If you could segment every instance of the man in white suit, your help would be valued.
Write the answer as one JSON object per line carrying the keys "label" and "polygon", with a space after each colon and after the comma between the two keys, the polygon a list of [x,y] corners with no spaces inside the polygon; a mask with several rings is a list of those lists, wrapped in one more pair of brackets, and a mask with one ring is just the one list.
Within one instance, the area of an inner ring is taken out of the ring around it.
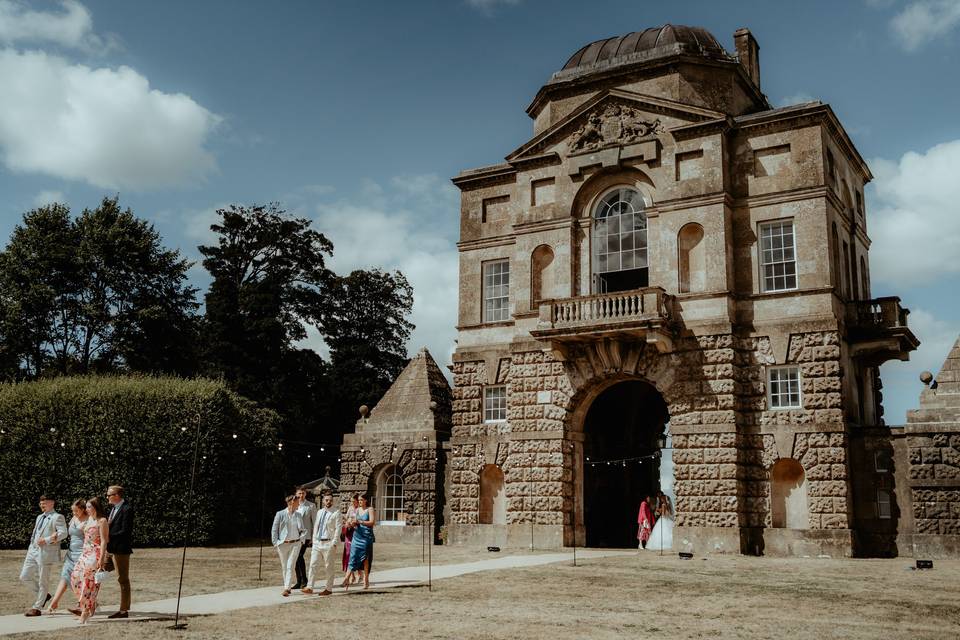
{"label": "man in white suit", "polygon": [[286,497],[287,507],[277,512],[272,526],[271,537],[273,545],[277,550],[281,563],[284,583],[283,596],[289,596],[295,579],[295,567],[300,548],[306,536],[300,515],[297,510],[298,502],[295,496],[291,495]]}
{"label": "man in white suit", "polygon": [[342,515],[339,509],[333,509],[333,496],[328,492],[323,495],[322,507],[315,516],[315,527],[313,533],[313,544],[309,568],[307,587],[302,590],[304,594],[312,594],[319,569],[323,569],[326,580],[325,588],[319,593],[320,597],[331,595],[333,586],[337,562],[341,557],[339,550],[339,539],[342,523]]}
{"label": "man in white suit", "polygon": [[54,499],[42,495],[38,501],[42,512],[36,519],[26,556],[19,579],[32,593],[36,599],[32,607],[25,612],[26,617],[40,616],[42,608],[51,597],[49,590],[50,577],[54,574],[54,567],[60,560],[60,541],[64,540],[68,534],[64,516],[56,512]]}

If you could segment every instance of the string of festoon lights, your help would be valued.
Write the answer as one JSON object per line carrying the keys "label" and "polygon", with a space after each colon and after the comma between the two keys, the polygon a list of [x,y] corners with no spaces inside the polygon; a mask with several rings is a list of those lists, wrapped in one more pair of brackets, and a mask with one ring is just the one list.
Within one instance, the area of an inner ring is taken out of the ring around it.
{"label": "string of festoon lights", "polygon": [[661,457],[660,451],[649,454],[624,458],[598,460],[585,457],[584,463],[589,466],[621,466],[625,467],[631,464],[642,464],[648,460],[657,459]]}

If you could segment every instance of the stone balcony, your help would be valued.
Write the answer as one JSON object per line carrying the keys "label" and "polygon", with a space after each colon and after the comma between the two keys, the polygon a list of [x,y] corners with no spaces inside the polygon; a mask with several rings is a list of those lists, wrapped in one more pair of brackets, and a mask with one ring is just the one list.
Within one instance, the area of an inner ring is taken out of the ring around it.
{"label": "stone balcony", "polygon": [[919,347],[919,341],[909,328],[907,322],[909,310],[900,306],[900,299],[896,296],[848,302],[846,306],[846,315],[847,337],[851,347],[851,355],[861,360],[869,366],[877,366],[889,360],[909,360],[909,353]]}
{"label": "stone balcony", "polygon": [[554,348],[563,348],[573,343],[585,343],[608,338],[642,340],[655,345],[661,352],[672,351],[676,315],[674,297],[669,295],[660,287],[649,287],[633,290],[542,301],[539,307],[539,321],[536,329],[530,335],[540,340],[549,341]]}

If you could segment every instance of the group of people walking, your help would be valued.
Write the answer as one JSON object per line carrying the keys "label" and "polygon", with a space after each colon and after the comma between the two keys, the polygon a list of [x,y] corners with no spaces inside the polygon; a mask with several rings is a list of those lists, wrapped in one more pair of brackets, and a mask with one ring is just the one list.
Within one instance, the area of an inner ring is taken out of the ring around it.
{"label": "group of people walking", "polygon": [[[317,594],[325,597],[332,593],[338,559],[344,575],[341,585],[347,589],[362,578],[365,589],[369,587],[369,574],[373,559],[374,528],[376,516],[368,495],[355,494],[345,514],[333,505],[333,495],[329,492],[324,493],[320,509],[308,498],[307,490],[302,487],[286,498],[286,507],[275,514],[271,534],[271,540],[279,555],[283,579],[283,596],[289,596],[295,588],[308,595],[315,593],[315,588],[322,575],[325,587]],[[305,558],[308,547],[311,551],[308,565]]]}
{"label": "group of people walking", "polygon": [[638,531],[639,549],[660,550],[672,550],[673,514],[673,510],[669,496],[660,491],[655,499],[648,495],[641,503],[638,514]]}
{"label": "group of people walking", "polygon": [[[55,500],[45,495],[39,497],[41,514],[37,517],[19,580],[35,595],[35,603],[24,613],[28,617],[40,616],[45,606],[48,613],[56,612],[69,587],[78,604],[66,609],[84,623],[96,612],[98,595],[101,583],[108,573],[115,570],[121,593],[120,608],[109,618],[127,618],[131,599],[129,575],[129,563],[132,552],[133,508],[124,498],[124,489],[114,484],[106,489],[107,508],[100,497],[75,500],[72,505],[72,517],[68,523],[63,515],[57,512]],[[54,593],[50,594],[50,580],[62,559],[59,583]],[[65,541],[69,542],[65,557],[61,557],[61,544]]]}

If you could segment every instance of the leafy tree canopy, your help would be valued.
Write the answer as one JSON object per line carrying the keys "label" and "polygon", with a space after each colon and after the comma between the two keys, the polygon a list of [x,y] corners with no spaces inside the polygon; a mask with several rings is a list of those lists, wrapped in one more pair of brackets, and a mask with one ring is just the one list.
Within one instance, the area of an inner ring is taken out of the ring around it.
{"label": "leafy tree canopy", "polygon": [[118,198],[104,198],[99,206],[73,219],[66,205],[54,204],[29,211],[14,231],[7,247],[0,255],[0,299],[2,315],[4,359],[11,365],[7,373],[21,377],[101,371],[135,371],[189,374],[196,368],[192,350],[195,340],[196,289],[185,283],[190,264],[178,251],[165,248],[152,224],[119,207]]}

